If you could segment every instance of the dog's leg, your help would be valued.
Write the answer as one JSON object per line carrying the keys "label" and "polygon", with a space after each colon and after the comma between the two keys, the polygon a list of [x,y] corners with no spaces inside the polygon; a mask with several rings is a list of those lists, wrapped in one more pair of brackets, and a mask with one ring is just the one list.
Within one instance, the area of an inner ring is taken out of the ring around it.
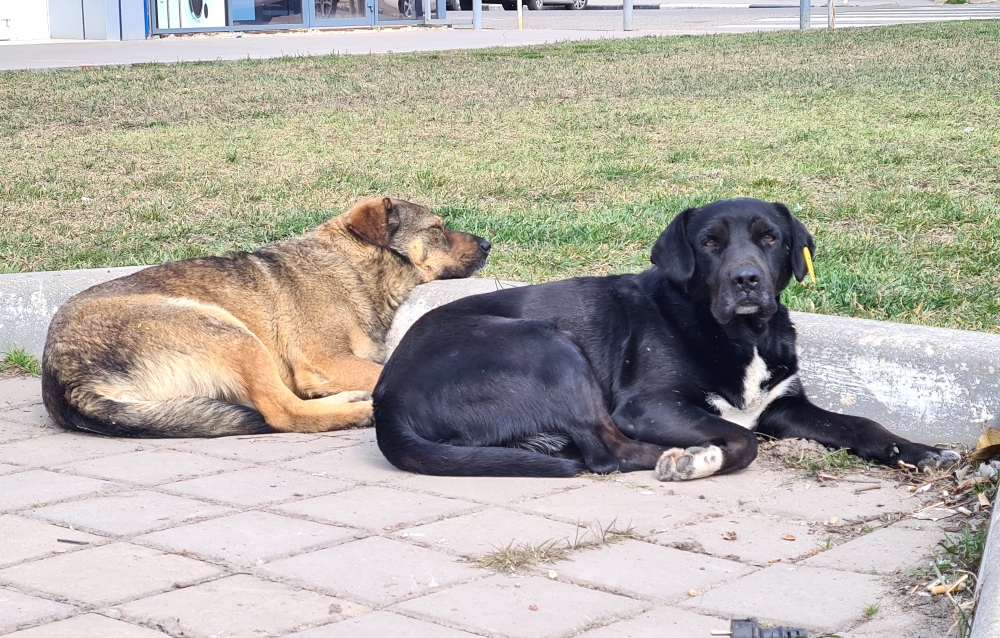
{"label": "dog's leg", "polygon": [[759,419],[757,431],[776,438],[805,438],[829,447],[844,448],[863,459],[896,467],[900,461],[917,467],[921,470],[954,464],[961,458],[955,452],[913,442],[892,433],[876,422],[862,417],[838,414],[824,410],[814,405],[803,395],[792,395],[780,399],[771,405]]}
{"label": "dog's leg", "polygon": [[296,365],[294,372],[294,383],[299,395],[308,398],[329,397],[344,395],[344,401],[370,400],[372,391],[381,372],[383,366],[370,361],[349,355],[319,360],[312,360],[305,364]]}
{"label": "dog's leg", "polygon": [[[623,408],[615,412],[615,420],[622,432],[636,439],[667,448],[655,462],[655,476],[663,481],[691,480],[718,474],[723,474],[746,468],[757,456],[757,439],[753,432],[693,405],[667,405],[662,400],[634,397],[623,403]],[[636,405],[644,406],[637,411]]]}

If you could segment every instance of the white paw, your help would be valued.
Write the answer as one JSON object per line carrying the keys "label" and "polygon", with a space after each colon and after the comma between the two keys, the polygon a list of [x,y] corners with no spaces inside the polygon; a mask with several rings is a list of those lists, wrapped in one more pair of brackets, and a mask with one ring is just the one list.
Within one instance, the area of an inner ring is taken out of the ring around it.
{"label": "white paw", "polygon": [[317,400],[321,401],[325,404],[332,405],[366,401],[371,401],[372,397],[371,393],[366,391],[345,391],[333,395],[327,396]]}
{"label": "white paw", "polygon": [[958,463],[961,459],[959,454],[950,450],[939,450],[935,453],[930,453],[916,465],[920,471],[925,471],[929,469],[946,468]]}
{"label": "white paw", "polygon": [[673,448],[664,451],[658,460],[655,470],[655,475],[658,480],[665,481],[673,481],[688,480],[706,477],[715,473],[721,468],[723,460],[721,450],[716,446],[707,446],[709,447]]}

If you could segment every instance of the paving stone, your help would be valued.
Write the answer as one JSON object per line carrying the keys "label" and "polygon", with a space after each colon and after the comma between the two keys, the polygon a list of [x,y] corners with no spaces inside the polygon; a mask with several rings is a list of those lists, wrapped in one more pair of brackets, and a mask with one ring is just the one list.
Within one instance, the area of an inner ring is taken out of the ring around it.
{"label": "paving stone", "polygon": [[76,609],[72,606],[28,595],[0,587],[0,633],[10,632],[21,626],[39,623],[47,620],[59,618],[70,614]]}
{"label": "paving stone", "polygon": [[152,594],[172,587],[185,585],[220,573],[218,568],[198,561],[126,543],[115,543],[108,545],[74,552],[0,570],[0,581],[22,588],[28,588],[95,605],[107,605],[129,599]]}
{"label": "paving stone", "polygon": [[886,574],[917,566],[924,562],[923,558],[929,556],[945,535],[942,531],[929,528],[922,531],[895,526],[879,529],[804,561],[804,565],[872,574]]}
{"label": "paving stone", "polygon": [[310,522],[258,511],[251,511],[144,535],[135,539],[165,550],[190,553],[197,556],[217,559],[240,566],[258,565],[278,557],[301,552],[353,537],[355,532],[344,528]]}
{"label": "paving stone", "polygon": [[0,476],[0,511],[19,509],[98,492],[114,487],[113,484],[98,480],[55,473],[43,470],[33,470]]}
{"label": "paving stone", "polygon": [[28,424],[5,420],[0,419],[0,444],[64,432],[61,428],[57,428],[49,426],[37,424]]}
{"label": "paving stone", "polygon": [[489,504],[505,505],[593,484],[591,479],[579,478],[555,479],[543,478],[501,477],[462,477],[460,481],[452,477],[444,477],[414,474],[410,474],[392,482],[393,487],[413,490],[448,497]]}
{"label": "paving stone", "polygon": [[9,421],[34,426],[44,426],[52,431],[59,433],[67,432],[53,422],[42,404],[38,403],[27,404],[7,409],[0,412],[0,421]]}
{"label": "paving stone", "polygon": [[777,564],[707,592],[681,605],[692,611],[728,617],[756,617],[783,625],[830,632],[839,630],[861,619],[866,605],[877,602],[883,594],[876,577],[821,568]]}
{"label": "paving stone", "polygon": [[[742,561],[765,567],[773,559],[791,560],[808,555],[811,550],[816,550],[825,538],[822,534],[808,535],[809,528],[798,521],[777,520],[736,512],[727,516],[690,524],[653,536],[652,540],[662,545],[693,551],[702,551],[714,556]],[[727,540],[722,536],[735,531],[735,540]],[[787,534],[793,535],[796,540],[788,541],[781,537]]]}
{"label": "paving stone", "polygon": [[100,543],[104,538],[60,527],[42,522],[8,514],[0,516],[0,556],[0,567],[30,559],[64,553],[68,550],[76,549],[81,546],[61,542],[56,539],[65,539],[87,543]]}
{"label": "paving stone", "polygon": [[399,531],[393,535],[398,538],[404,538],[419,544],[449,551],[465,556],[486,554],[498,548],[529,543],[537,546],[547,542],[554,542],[561,545],[590,538],[588,528],[551,520],[538,516],[496,508],[489,509]]}
{"label": "paving stone", "polygon": [[254,468],[183,481],[163,486],[162,489],[175,493],[246,506],[255,506],[297,498],[304,498],[346,489],[352,484],[332,478],[303,475],[299,473],[273,468],[254,467]]}
{"label": "paving stone", "polygon": [[313,474],[338,477],[366,483],[376,483],[399,479],[409,475],[390,464],[383,456],[374,442],[363,442],[344,448],[309,456],[281,464],[281,468],[301,471]]}
{"label": "paving stone", "polygon": [[515,505],[517,509],[570,522],[607,527],[613,524],[621,530],[632,525],[639,534],[655,533],[674,528],[696,518],[700,519],[721,512],[717,505],[704,500],[647,489],[638,489],[610,482],[596,482],[586,487],[526,501]]}
{"label": "paving stone", "polygon": [[128,535],[150,531],[196,519],[226,515],[233,512],[231,508],[151,491],[139,491],[130,493],[98,497],[36,508],[26,514],[103,534],[118,535]]}
{"label": "paving stone", "polygon": [[135,451],[137,443],[92,435],[68,433],[63,433],[52,436],[46,436],[0,445],[0,461],[16,465],[35,467],[52,467],[69,463],[79,460]]}
{"label": "paving stone", "polygon": [[287,578],[341,595],[382,605],[481,575],[481,571],[431,550],[379,537],[372,537],[270,563],[261,568],[260,572]]}
{"label": "paving stone", "polygon": [[741,506],[759,499],[762,494],[767,494],[786,485],[789,479],[789,475],[758,464],[753,464],[746,469],[730,474],[689,481],[665,482],[657,480],[651,471],[633,472],[614,476],[613,482],[636,486],[643,486],[658,492],[674,493],[675,495],[706,500],[710,502],[733,506]]}
{"label": "paving stone", "polygon": [[332,624],[289,635],[285,638],[380,638],[394,636],[409,638],[476,638],[473,634],[383,611],[367,614]]}
{"label": "paving stone", "polygon": [[557,571],[561,578],[566,577],[580,583],[627,595],[665,601],[686,597],[691,589],[701,591],[716,584],[732,580],[750,572],[752,568],[738,563],[634,540],[628,540],[614,545],[574,553],[568,560],[552,568]]}
{"label": "paving stone", "polygon": [[701,637],[708,638],[712,630],[729,630],[729,623],[724,620],[696,614],[673,607],[660,607],[630,619],[580,634],[579,638],[692,638]]}
{"label": "paving stone", "polygon": [[347,439],[326,434],[300,434],[291,433],[252,436],[226,437],[204,440],[191,440],[172,446],[176,449],[197,452],[221,458],[249,462],[266,463],[290,460],[316,453],[346,448],[359,442],[355,439]]}
{"label": "paving stone", "polygon": [[380,486],[365,486],[330,495],[295,502],[273,508],[285,512],[299,514],[319,520],[378,531],[395,527],[404,524],[419,524],[481,507],[474,503],[422,494],[402,491]]}
{"label": "paving stone", "polygon": [[40,377],[24,375],[10,378],[0,379],[0,410],[5,410],[11,407],[34,403],[41,403],[41,381]]}
{"label": "paving stone", "polygon": [[746,503],[745,508],[753,511],[766,512],[772,515],[811,521],[825,521],[836,515],[842,520],[862,518],[866,519],[890,513],[907,513],[921,506],[917,499],[907,499],[908,494],[904,488],[889,482],[881,481],[881,489],[855,493],[858,483],[838,482],[827,482],[819,483],[808,480],[795,482],[761,495],[759,499]]}
{"label": "paving stone", "polygon": [[167,635],[157,631],[115,620],[96,614],[86,614],[80,616],[18,632],[13,634],[13,638],[166,638]]}
{"label": "paving stone", "polygon": [[58,469],[78,474],[145,485],[152,485],[194,477],[249,468],[247,464],[167,449],[152,449],[82,461],[60,466]]}
{"label": "paving stone", "polygon": [[604,624],[642,610],[644,604],[631,599],[543,578],[528,577],[516,578],[496,575],[402,603],[393,607],[429,620],[439,619],[450,625],[474,632],[503,635],[515,638],[542,638],[570,635],[593,625]]}
{"label": "paving stone", "polygon": [[125,604],[118,608],[124,617],[150,624],[155,624],[174,635],[182,635],[194,638],[246,638],[250,636],[274,636],[324,622],[334,621],[366,612],[366,608],[356,604],[308,591],[296,590],[280,584],[263,581],[247,575],[236,575],[196,586],[169,592]]}

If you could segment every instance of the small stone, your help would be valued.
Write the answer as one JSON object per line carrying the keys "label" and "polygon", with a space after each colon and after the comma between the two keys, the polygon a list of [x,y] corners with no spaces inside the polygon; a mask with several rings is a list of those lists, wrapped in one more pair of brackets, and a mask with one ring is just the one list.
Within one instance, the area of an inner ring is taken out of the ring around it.
{"label": "small stone", "polygon": [[532,604],[527,608],[532,611],[537,611],[538,609],[537,605],[533,604]]}
{"label": "small stone", "polygon": [[784,540],[789,541],[795,541],[796,537],[794,535],[790,534],[784,534],[780,537]]}
{"label": "small stone", "polygon": [[556,571],[552,570],[548,570],[548,578],[554,580],[558,578],[558,575]]}
{"label": "small stone", "polygon": [[832,526],[836,526],[839,522],[839,518],[836,516],[834,516],[829,519],[828,524],[828,525]]}
{"label": "small stone", "polygon": [[698,593],[695,589],[691,589],[688,591],[688,595],[692,597],[694,597],[698,595]]}

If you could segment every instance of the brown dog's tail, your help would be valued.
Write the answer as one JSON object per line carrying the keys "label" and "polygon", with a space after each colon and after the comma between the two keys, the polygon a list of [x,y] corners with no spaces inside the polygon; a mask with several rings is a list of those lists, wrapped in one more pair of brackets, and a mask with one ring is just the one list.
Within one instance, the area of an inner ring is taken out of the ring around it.
{"label": "brown dog's tail", "polygon": [[[188,397],[159,401],[123,402],[78,389],[73,392],[73,403],[69,401],[64,387],[60,387],[52,375],[43,373],[42,385],[44,405],[55,422],[66,429],[91,432],[110,436],[144,438],[216,437],[232,435],[266,434],[276,432],[265,421],[262,415],[252,408],[220,400],[201,397]],[[86,408],[80,409],[77,404],[83,404]]]}

